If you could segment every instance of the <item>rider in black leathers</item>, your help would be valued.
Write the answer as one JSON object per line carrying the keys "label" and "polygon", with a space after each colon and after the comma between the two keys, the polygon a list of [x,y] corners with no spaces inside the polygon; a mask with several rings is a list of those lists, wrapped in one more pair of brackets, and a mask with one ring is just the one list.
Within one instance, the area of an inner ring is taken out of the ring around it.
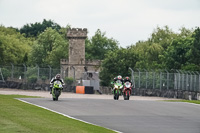
{"label": "rider in black leathers", "polygon": [[128,76],[124,78],[124,83],[128,81],[129,83],[130,81],[131,85],[132,87],[132,83],[129,77]]}
{"label": "rider in black leathers", "polygon": [[[128,82],[131,83],[131,89],[133,86],[133,84],[129,77],[128,76],[124,78],[124,83]],[[123,92],[124,94],[124,90],[123,88]]]}
{"label": "rider in black leathers", "polygon": [[114,78],[114,83],[118,80],[120,80],[122,83],[123,85],[124,81],[121,75],[118,76]]}

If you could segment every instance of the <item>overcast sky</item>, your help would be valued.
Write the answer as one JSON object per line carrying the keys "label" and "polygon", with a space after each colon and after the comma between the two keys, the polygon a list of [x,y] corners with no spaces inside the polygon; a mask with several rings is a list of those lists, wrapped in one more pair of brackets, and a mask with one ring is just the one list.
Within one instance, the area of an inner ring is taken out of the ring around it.
{"label": "overcast sky", "polygon": [[147,40],[150,36],[153,31],[157,26],[162,27],[166,25],[176,33],[182,27],[190,28],[200,27],[200,0],[97,0],[30,0],[0,0],[0,24],[7,27],[12,26],[12,27],[21,28],[23,25],[37,22],[41,22],[45,19],[48,20],[50,19],[64,27],[69,24],[73,28],[87,28],[89,33],[87,34],[90,39],[99,28],[102,32],[106,32],[106,36],[109,38],[113,38],[119,42],[119,46],[124,47],[128,46],[137,42],[141,40]]}

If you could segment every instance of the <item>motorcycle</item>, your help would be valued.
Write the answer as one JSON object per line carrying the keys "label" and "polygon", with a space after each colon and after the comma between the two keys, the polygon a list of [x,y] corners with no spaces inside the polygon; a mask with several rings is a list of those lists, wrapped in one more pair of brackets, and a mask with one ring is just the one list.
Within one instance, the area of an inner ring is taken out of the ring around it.
{"label": "motorcycle", "polygon": [[120,95],[121,95],[121,91],[123,87],[123,85],[121,81],[116,81],[114,84],[113,92],[114,96],[114,100],[118,100]]}
{"label": "motorcycle", "polygon": [[124,100],[129,100],[131,94],[132,88],[131,90],[132,87],[130,82],[125,82],[124,85],[123,94]]}
{"label": "motorcycle", "polygon": [[55,81],[53,84],[52,93],[53,101],[57,101],[59,96],[61,95],[61,92],[63,88],[62,83],[59,81]]}

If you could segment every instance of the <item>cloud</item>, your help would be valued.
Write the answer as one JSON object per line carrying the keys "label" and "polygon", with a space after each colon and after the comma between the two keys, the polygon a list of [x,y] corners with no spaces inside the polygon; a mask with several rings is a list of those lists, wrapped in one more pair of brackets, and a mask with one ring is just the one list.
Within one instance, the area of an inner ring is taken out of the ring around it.
{"label": "cloud", "polygon": [[96,30],[99,29],[103,32],[106,32],[106,36],[111,37],[119,41],[120,46],[124,47],[128,45],[133,44],[140,40],[147,40],[150,36],[150,35],[157,26],[162,26],[168,25],[172,30],[177,30],[183,26],[187,28],[195,28],[195,26],[199,26],[200,20],[200,0],[169,0],[165,1],[157,0],[105,0],[98,1],[92,0],[16,0],[18,1],[10,0],[0,0],[0,24],[7,26],[11,26],[19,28],[28,23],[42,22],[43,19],[50,19],[62,26],[69,24],[73,27],[78,28],[87,28],[89,32],[88,36],[90,37],[93,36]]}

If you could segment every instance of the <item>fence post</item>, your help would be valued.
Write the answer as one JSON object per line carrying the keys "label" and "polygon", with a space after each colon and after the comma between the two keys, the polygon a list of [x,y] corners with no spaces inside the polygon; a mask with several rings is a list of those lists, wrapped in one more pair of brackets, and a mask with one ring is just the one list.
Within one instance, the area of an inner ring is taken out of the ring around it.
{"label": "fence post", "polygon": [[[24,79],[22,80],[23,82],[23,88],[24,90],[24,86],[26,85],[26,66],[27,65],[23,64],[24,68]],[[24,84],[24,82],[25,82],[25,83]]]}
{"label": "fence post", "polygon": [[[200,91],[200,73],[198,73],[199,75],[199,93]],[[200,100],[200,99],[199,98],[199,100]]]}
{"label": "fence post", "polygon": [[180,89],[180,73],[177,69],[176,71],[178,74],[178,82],[177,89]]}
{"label": "fence post", "polygon": [[24,68],[24,77],[26,83],[26,66],[27,65],[23,64]]}
{"label": "fence post", "polygon": [[193,75],[194,74],[193,87],[193,91],[197,90],[195,89],[196,87],[196,72],[195,74],[192,70]]}
{"label": "fence post", "polygon": [[186,91],[188,91],[188,85],[189,87],[188,78],[188,72],[186,72]]}
{"label": "fence post", "polygon": [[140,87],[140,71],[141,70],[137,69],[139,73],[138,82],[139,82],[138,87],[139,89]]}
{"label": "fence post", "polygon": [[49,64],[48,66],[50,70],[49,71],[49,80],[51,80],[51,68]]}
{"label": "fence post", "polygon": [[38,68],[37,76],[37,80],[39,80],[39,75],[40,71],[39,73],[39,68],[38,64],[36,64],[37,70]]}
{"label": "fence post", "polygon": [[155,89],[155,72],[156,71],[152,70],[153,74],[153,78],[152,76],[153,82],[153,89]]}
{"label": "fence post", "polygon": [[167,90],[169,90],[169,73],[165,68],[165,70],[167,73]]}
{"label": "fence post", "polygon": [[189,70],[190,77],[189,86],[189,91],[193,90],[192,89],[192,74]]}
{"label": "fence post", "polygon": [[183,70],[180,70],[181,73],[182,71],[182,90],[186,90],[184,89],[185,87],[184,82],[185,78],[185,74]]}
{"label": "fence post", "polygon": [[14,66],[12,63],[10,63],[12,67],[11,76],[12,81],[13,80],[13,76]]}
{"label": "fence post", "polygon": [[134,86],[135,89],[135,83],[134,76],[134,72],[129,66],[129,70],[131,70],[131,79]]}
{"label": "fence post", "polygon": [[146,80],[145,85],[146,90],[147,88],[147,83],[148,73],[146,69],[144,69],[144,70],[146,74],[146,78],[145,78]]}
{"label": "fence post", "polygon": [[160,91],[161,93],[162,85],[162,72],[159,68],[160,76]]}

